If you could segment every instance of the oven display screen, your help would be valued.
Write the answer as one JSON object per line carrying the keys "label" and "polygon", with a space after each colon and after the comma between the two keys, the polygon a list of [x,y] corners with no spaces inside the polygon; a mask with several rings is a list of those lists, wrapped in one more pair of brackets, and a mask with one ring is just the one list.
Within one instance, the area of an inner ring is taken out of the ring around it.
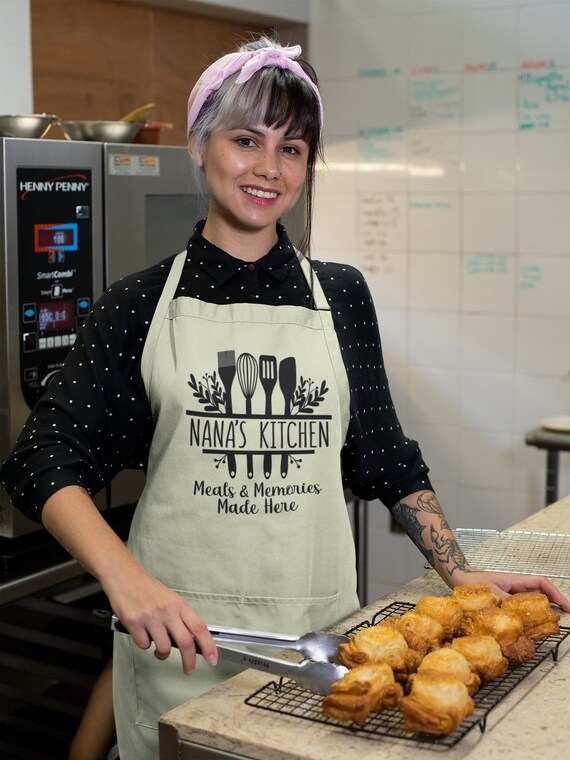
{"label": "oven display screen", "polygon": [[58,330],[71,330],[75,328],[75,304],[74,300],[65,300],[61,301],[56,301],[39,303],[39,315],[38,324],[40,332],[50,332]]}
{"label": "oven display screen", "polygon": [[78,251],[78,227],[77,223],[71,223],[67,224],[34,224],[34,252],[61,251]]}

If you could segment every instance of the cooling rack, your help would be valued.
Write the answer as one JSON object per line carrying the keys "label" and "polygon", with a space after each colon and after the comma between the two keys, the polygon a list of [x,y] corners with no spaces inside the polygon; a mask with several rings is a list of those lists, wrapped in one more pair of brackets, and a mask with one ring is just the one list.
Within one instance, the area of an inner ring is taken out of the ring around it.
{"label": "cooling rack", "polygon": [[502,532],[486,529],[457,528],[453,532],[468,561],[483,570],[506,571],[524,574],[545,575],[551,578],[570,578],[570,535],[566,534],[531,532],[514,530]]}
{"label": "cooling rack", "polygon": [[[405,744],[436,751],[444,751],[454,746],[476,726],[484,732],[488,714],[501,701],[529,674],[550,655],[556,661],[560,643],[570,635],[570,628],[561,627],[559,635],[551,636],[536,645],[536,655],[529,661],[517,666],[510,666],[503,675],[483,685],[472,697],[475,703],[475,711],[463,721],[459,728],[449,734],[440,737],[417,733],[413,734],[405,731],[402,715],[397,708],[390,708],[378,713],[372,713],[362,727],[336,720],[322,714],[322,696],[301,689],[295,682],[284,679],[269,682],[245,699],[245,705],[321,724],[330,725],[352,734],[378,740],[387,737]],[[375,614],[371,619],[363,621],[345,633],[351,634],[377,623],[391,615],[400,615],[415,606],[409,602],[394,602]]]}

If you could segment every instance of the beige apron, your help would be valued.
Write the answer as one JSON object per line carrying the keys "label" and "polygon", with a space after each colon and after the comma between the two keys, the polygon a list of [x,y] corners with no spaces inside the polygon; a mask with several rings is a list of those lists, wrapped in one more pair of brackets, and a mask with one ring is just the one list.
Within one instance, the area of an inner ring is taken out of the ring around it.
{"label": "beige apron", "polygon": [[[318,630],[353,612],[357,606],[354,546],[342,487],[340,455],[348,427],[349,409],[348,382],[329,307],[317,277],[311,278],[309,262],[300,257],[303,273],[313,288],[316,309],[243,303],[218,306],[185,296],[173,299],[186,257],[185,251],[176,258],[159,301],[143,351],[142,374],[156,424],[149,457],[147,484],[136,510],[128,542],[129,548],[147,570],[183,597],[206,623],[295,634]],[[183,675],[179,653],[174,651],[166,662],[158,662],[150,650],[140,651],[129,636],[115,634],[114,694],[121,760],[157,760],[157,726],[160,715],[240,671],[239,667],[221,662],[211,669],[200,656],[191,678]]]}

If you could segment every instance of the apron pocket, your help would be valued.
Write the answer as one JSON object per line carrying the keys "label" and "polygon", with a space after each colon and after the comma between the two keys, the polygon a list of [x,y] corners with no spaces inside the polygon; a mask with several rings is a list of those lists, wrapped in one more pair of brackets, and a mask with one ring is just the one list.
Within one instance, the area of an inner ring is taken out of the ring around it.
{"label": "apron pocket", "polygon": [[154,656],[154,644],[147,650],[142,650],[136,646],[131,637],[116,632],[114,653],[115,705],[118,719],[126,732],[134,732],[131,741],[137,742],[142,740],[136,726],[140,726],[157,730],[160,717],[165,713],[186,702],[197,697],[218,684],[240,673],[244,668],[236,664],[221,661],[214,667],[209,666],[201,656],[196,657],[196,668],[190,677],[183,674],[181,657],[177,649],[173,649],[167,660],[159,661]]}
{"label": "apron pocket", "polygon": [[341,614],[340,605],[341,593],[323,597],[269,597],[221,594],[174,589],[208,625],[216,625],[254,630],[262,630],[293,635],[301,635],[309,631],[319,630],[336,622]]}

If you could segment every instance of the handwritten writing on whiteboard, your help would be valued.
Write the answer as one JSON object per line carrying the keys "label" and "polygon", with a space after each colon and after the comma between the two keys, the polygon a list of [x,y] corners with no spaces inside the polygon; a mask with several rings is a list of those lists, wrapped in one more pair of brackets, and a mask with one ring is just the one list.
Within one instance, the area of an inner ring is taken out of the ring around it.
{"label": "handwritten writing on whiteboard", "polygon": [[520,96],[519,128],[522,130],[556,128],[570,128],[570,76],[568,72],[561,69],[525,71],[518,76]]}
{"label": "handwritten writing on whiteboard", "polygon": [[537,264],[530,264],[532,265],[521,266],[519,270],[519,281],[518,286],[520,290],[531,290],[537,287],[542,278],[541,267]]}
{"label": "handwritten writing on whiteboard", "polygon": [[507,256],[503,255],[487,254],[489,255],[471,255],[466,257],[466,273],[470,275],[485,274],[493,274],[491,273],[503,274],[507,272],[508,262]]}
{"label": "handwritten writing on whiteboard", "polygon": [[404,131],[403,127],[378,127],[380,128],[360,129],[358,132],[358,156],[361,161],[371,163],[381,162],[395,157],[399,157],[401,153],[401,146],[404,140]]}
{"label": "handwritten writing on whiteboard", "polygon": [[359,249],[364,250],[401,250],[405,249],[405,227],[403,199],[395,194],[388,193],[386,194],[373,194],[361,196],[359,203]]}
{"label": "handwritten writing on whiteboard", "polygon": [[402,69],[399,67],[394,67],[390,68],[383,68],[363,69],[359,70],[359,77],[364,78],[379,78],[391,76],[396,76],[402,74]]}
{"label": "handwritten writing on whiteboard", "polygon": [[461,91],[458,78],[454,76],[444,77],[420,77],[411,79],[410,92],[409,113],[411,124],[415,126],[428,126],[432,124],[440,126],[444,123],[459,120],[461,113]]}

